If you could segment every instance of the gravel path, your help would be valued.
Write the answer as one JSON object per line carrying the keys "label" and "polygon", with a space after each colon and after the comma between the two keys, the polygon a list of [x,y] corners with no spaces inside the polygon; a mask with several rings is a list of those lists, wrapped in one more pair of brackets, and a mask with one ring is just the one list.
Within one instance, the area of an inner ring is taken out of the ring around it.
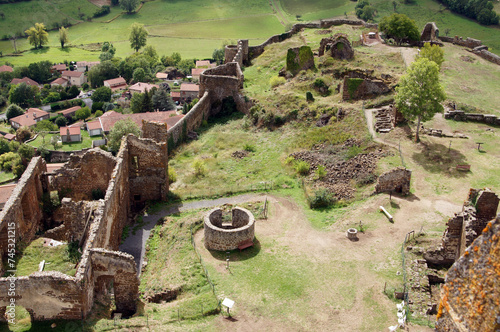
{"label": "gravel path", "polygon": [[203,200],[184,203],[179,203],[171,205],[153,214],[144,213],[143,218],[144,223],[141,229],[136,230],[135,234],[131,233],[121,245],[120,244],[119,250],[130,254],[134,257],[137,267],[138,275],[140,275],[145,253],[145,246],[152,229],[160,218],[173,214],[189,210],[216,207],[225,204],[236,204],[251,201],[256,201],[264,199],[265,194],[245,194],[231,197],[227,197],[211,200]]}

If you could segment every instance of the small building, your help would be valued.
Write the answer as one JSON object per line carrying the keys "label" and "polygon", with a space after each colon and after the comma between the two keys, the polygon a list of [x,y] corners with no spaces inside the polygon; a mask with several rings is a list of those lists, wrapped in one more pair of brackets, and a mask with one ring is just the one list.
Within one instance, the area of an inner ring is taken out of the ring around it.
{"label": "small building", "polygon": [[48,119],[50,118],[50,114],[44,111],[37,108],[29,108],[25,113],[16,117],[10,119],[11,126],[16,129],[17,129],[23,126],[30,127],[34,127],[37,122]]}
{"label": "small building", "polygon": [[168,75],[167,73],[159,72],[157,73],[156,74],[156,78],[163,80],[167,80],[168,79]]}
{"label": "small building", "polygon": [[83,72],[75,71],[64,71],[62,74],[62,78],[64,78],[68,80],[69,81],[69,85],[75,85],[79,87],[86,82],[86,78]]}
{"label": "small building", "polygon": [[198,80],[199,80],[201,73],[207,69],[205,68],[194,68],[192,69],[191,70],[191,74],[193,79]]}
{"label": "small building", "polygon": [[144,93],[145,91],[149,91],[154,88],[159,88],[159,86],[155,84],[152,84],[139,82],[129,87],[130,94],[131,93]]}
{"label": "small building", "polygon": [[12,85],[19,85],[17,84],[25,83],[30,86],[35,86],[39,88],[40,88],[40,84],[33,80],[27,77],[25,77],[21,79],[17,78],[12,79],[11,84]]}
{"label": "small building", "polygon": [[56,79],[50,83],[51,87],[52,87],[56,86],[67,87],[69,82],[66,78],[64,78],[61,77]]}
{"label": "small building", "polygon": [[195,68],[201,68],[205,69],[217,67],[215,63],[210,63],[210,61],[208,60],[197,60],[195,66]]}
{"label": "small building", "polygon": [[13,141],[16,137],[16,135],[8,133],[9,134],[6,134],[2,137],[5,139],[9,141]]}
{"label": "small building", "polygon": [[66,118],[70,119],[74,116],[75,116],[77,110],[81,109],[81,106],[76,106],[63,110],[57,112],[57,113],[62,115]]}
{"label": "small building", "polygon": [[89,62],[87,61],[79,61],[76,63],[77,67],[77,71],[81,72],[85,72],[89,70],[93,67],[100,64],[100,61]]}
{"label": "small building", "polygon": [[108,87],[109,88],[114,92],[118,90],[124,90],[127,88],[127,84],[125,79],[123,77],[119,77],[117,78],[106,80],[103,82],[104,86]]}
{"label": "small building", "polygon": [[60,136],[63,143],[72,142],[80,142],[81,140],[81,132],[80,127],[61,127],[60,130]]}
{"label": "small building", "polygon": [[51,67],[51,71],[52,73],[59,72],[61,74],[65,71],[69,70],[68,69],[66,64],[56,64]]}
{"label": "small building", "polygon": [[180,100],[183,102],[190,101],[196,98],[198,98],[199,92],[199,86],[196,84],[186,83],[182,83],[180,89]]}
{"label": "small building", "polygon": [[103,131],[102,127],[101,122],[99,119],[94,121],[88,122],[86,123],[87,129],[88,133],[89,131],[89,136],[99,136],[103,134]]}
{"label": "small building", "polygon": [[99,119],[103,133],[108,133],[112,129],[114,125],[117,121],[129,118],[137,124],[141,129],[143,121],[157,122],[166,124],[168,128],[174,126],[178,121],[185,116],[182,114],[178,115],[176,111],[170,110],[171,111],[154,112],[150,112],[131,114],[123,114],[113,111],[109,111],[103,114]]}
{"label": "small building", "polygon": [[0,73],[3,72],[13,72],[13,68],[10,66],[6,65],[2,65],[1,67],[0,65]]}
{"label": "small building", "polygon": [[180,102],[180,95],[181,95],[179,91],[172,91],[170,94],[171,97],[174,102]]}

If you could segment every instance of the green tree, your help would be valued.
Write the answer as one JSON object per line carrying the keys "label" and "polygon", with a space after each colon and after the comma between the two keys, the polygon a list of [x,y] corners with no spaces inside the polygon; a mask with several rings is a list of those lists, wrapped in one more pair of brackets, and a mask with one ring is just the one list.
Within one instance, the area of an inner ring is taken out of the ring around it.
{"label": "green tree", "polygon": [[139,138],[141,131],[138,125],[133,121],[129,118],[117,121],[110,131],[108,135],[109,140],[108,144],[111,151],[116,152],[119,150],[122,138],[128,134],[133,134]]}
{"label": "green tree", "polygon": [[144,70],[145,69],[138,67],[140,68],[136,68],[133,73],[133,81],[136,82],[144,82],[146,78],[146,74]]}
{"label": "green tree", "polygon": [[61,27],[59,30],[59,39],[61,46],[61,48],[64,48],[64,45],[69,42],[68,33],[68,29],[64,27]]}
{"label": "green tree", "polygon": [[53,74],[51,71],[52,63],[49,61],[42,61],[38,62],[29,64],[28,68],[28,72],[26,76],[40,83],[46,83],[52,80],[53,78]]}
{"label": "green tree", "polygon": [[101,62],[109,60],[111,60],[114,56],[116,52],[116,50],[112,43],[106,41],[103,44],[99,58]]}
{"label": "green tree", "polygon": [[27,144],[21,144],[17,152],[20,156],[24,165],[27,165],[34,155],[35,153],[34,147],[31,146]]}
{"label": "green tree", "polygon": [[118,77],[119,73],[118,69],[112,61],[103,61],[99,65],[92,67],[88,73],[88,77],[93,88],[99,87],[103,85],[104,80],[112,79]]}
{"label": "green tree", "polygon": [[165,89],[153,89],[152,103],[153,107],[155,110],[164,111],[175,109],[175,106],[171,98]]}
{"label": "green tree", "polygon": [[51,144],[53,146],[54,150],[57,150],[61,145],[60,140],[61,142],[61,139],[59,135],[55,135],[51,137],[50,145]]}
{"label": "green tree", "polygon": [[225,56],[225,53],[224,48],[219,48],[221,49],[214,49],[212,56],[212,57],[217,64],[219,65],[223,64]]}
{"label": "green tree", "polygon": [[191,69],[195,68],[195,64],[194,60],[190,59],[184,59],[180,61],[177,66],[178,66],[179,70],[181,70],[184,74],[185,75],[190,75],[191,73]]}
{"label": "green tree", "polygon": [[444,50],[440,47],[437,45],[432,45],[431,47],[430,43],[425,43],[423,48],[421,49],[419,54],[416,58],[426,58],[430,60],[430,61],[434,61],[438,66],[440,70],[441,66],[441,65],[444,61]]}
{"label": "green tree", "polygon": [[60,115],[54,120],[55,124],[59,127],[63,127],[67,125],[67,120],[64,116]]}
{"label": "green tree", "polygon": [[142,53],[147,58],[149,62],[151,67],[154,67],[158,62],[158,55],[156,50],[154,46],[149,45],[145,47]]}
{"label": "green tree", "polygon": [[112,94],[112,90],[109,87],[104,86],[97,88],[93,93],[91,97],[91,98],[93,102],[110,102]]}
{"label": "green tree", "polygon": [[5,153],[10,152],[10,148],[9,143],[6,139],[2,138],[0,138],[0,155],[4,154]]}
{"label": "green tree", "polygon": [[18,153],[12,152],[8,152],[1,155],[0,156],[0,169],[4,171],[10,172],[16,164],[20,164],[21,162],[21,158]]}
{"label": "green tree", "polygon": [[131,27],[131,32],[129,38],[129,40],[131,44],[131,48],[138,52],[138,50],[146,45],[148,33],[144,27],[144,25],[137,23],[133,23]]}
{"label": "green tree", "polygon": [[35,86],[30,86],[23,82],[19,84],[11,86],[9,93],[9,102],[17,104],[23,107],[28,107],[35,104],[36,100],[36,96],[38,92],[38,88]]}
{"label": "green tree", "polygon": [[375,12],[375,8],[371,6],[369,2],[366,0],[360,0],[355,7],[355,12],[357,17],[361,19],[366,21],[371,20],[373,19]]}
{"label": "green tree", "polygon": [[83,107],[75,112],[75,117],[80,120],[84,120],[90,117],[91,113],[90,109],[87,107]]}
{"label": "green tree", "polygon": [[43,45],[48,43],[48,34],[45,27],[43,23],[35,23],[35,26],[30,28],[24,32],[28,35],[28,40],[30,44],[34,46],[36,48],[41,48]]}
{"label": "green tree", "polygon": [[142,109],[143,104],[144,94],[140,93],[134,93],[131,98],[130,103],[130,107],[133,113],[139,113],[143,112]]}
{"label": "green tree", "polygon": [[397,107],[402,113],[405,118],[410,120],[417,118],[416,142],[419,142],[419,132],[421,121],[425,121],[429,120],[438,112],[442,112],[443,107],[440,103],[444,101],[446,97],[444,90],[439,81],[439,69],[436,63],[425,58],[420,58],[411,64],[404,75],[402,76],[396,89],[396,95],[395,102]]}
{"label": "green tree", "polygon": [[23,109],[17,105],[15,104],[11,104],[7,109],[6,116],[7,120],[9,120],[14,117],[24,114]]}
{"label": "green tree", "polygon": [[44,120],[37,122],[37,123],[35,127],[35,132],[41,133],[39,132],[57,131],[58,129],[57,125],[53,123],[49,120]]}
{"label": "green tree", "polygon": [[389,16],[384,17],[381,21],[379,25],[379,30],[389,37],[394,39],[398,45],[402,44],[404,42],[418,41],[420,38],[420,34],[416,25],[415,21],[410,19],[406,15],[394,13]]}
{"label": "green tree", "polygon": [[139,2],[138,0],[120,0],[120,7],[125,10],[126,10],[128,14],[130,14],[135,11],[136,7],[138,6]]}
{"label": "green tree", "polygon": [[19,142],[23,142],[31,138],[32,134],[33,134],[30,128],[26,126],[22,126],[16,130],[16,137]]}

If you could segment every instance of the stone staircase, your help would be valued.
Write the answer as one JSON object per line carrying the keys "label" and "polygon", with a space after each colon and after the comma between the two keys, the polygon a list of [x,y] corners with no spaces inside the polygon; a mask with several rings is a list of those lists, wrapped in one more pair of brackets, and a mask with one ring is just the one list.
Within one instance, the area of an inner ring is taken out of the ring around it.
{"label": "stone staircase", "polygon": [[387,133],[391,131],[394,127],[393,122],[392,111],[389,107],[385,107],[377,110],[376,111],[375,120],[376,118],[375,129],[376,131],[380,133]]}

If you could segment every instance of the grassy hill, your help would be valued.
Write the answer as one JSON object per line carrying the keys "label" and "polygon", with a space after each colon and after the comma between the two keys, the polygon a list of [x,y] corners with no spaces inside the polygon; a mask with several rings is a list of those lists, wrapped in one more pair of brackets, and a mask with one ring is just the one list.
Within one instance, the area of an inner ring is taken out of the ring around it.
{"label": "grassy hill", "polygon": [[[111,40],[117,49],[117,56],[124,57],[133,53],[128,41],[129,27],[134,21],[145,25],[149,33],[148,44],[155,46],[160,55],[180,52],[183,58],[206,58],[211,57],[213,50],[220,47],[224,40],[250,39],[250,45],[259,44],[273,34],[281,33],[297,21],[296,15],[301,15],[300,20],[307,21],[347,15],[353,19],[355,2],[344,0],[327,1],[323,0],[306,1],[290,0],[275,1],[258,0],[214,1],[190,0],[188,6],[182,1],[152,1],[144,3],[139,12],[130,15],[123,13],[119,7],[113,7],[109,15],[89,21],[85,20],[94,13],[97,7],[88,1],[79,2],[72,0],[53,0],[49,2],[38,0],[2,5],[0,11],[5,12],[5,18],[0,20],[0,36],[12,34],[23,31],[36,22],[44,22],[49,29],[66,19],[74,25],[69,29],[70,49],[60,50],[57,31],[50,31],[48,49],[33,51],[25,38],[18,41],[18,48],[24,52],[22,56],[0,58],[0,63],[27,64],[34,61],[95,60],[99,54],[93,44]],[[445,10],[440,4],[432,0],[416,0],[415,4],[409,5],[398,3],[397,12],[406,14],[415,20],[421,29],[426,22],[432,21],[436,22],[442,34],[456,35],[480,39],[496,53],[500,53],[500,29],[496,27],[486,27]],[[378,11],[375,21],[393,12],[392,0],[371,0]],[[0,41],[0,51],[6,54],[13,53],[13,45],[9,40]],[[84,15],[85,21],[81,20],[80,14]]]}

